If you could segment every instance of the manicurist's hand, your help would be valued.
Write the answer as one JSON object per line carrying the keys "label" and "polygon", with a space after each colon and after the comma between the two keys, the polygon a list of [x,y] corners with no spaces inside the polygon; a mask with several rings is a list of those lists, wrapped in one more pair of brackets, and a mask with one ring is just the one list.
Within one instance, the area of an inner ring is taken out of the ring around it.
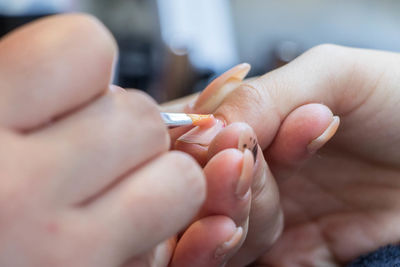
{"label": "manicurist's hand", "polygon": [[156,105],[151,99],[138,91],[127,92],[109,85],[117,48],[110,35],[98,21],[85,15],[63,15],[44,19],[24,27],[4,37],[0,43],[0,266],[74,266],[78,267],[149,266],[167,266],[176,242],[170,238],[185,227],[199,210],[205,198],[205,182],[203,173],[193,159],[180,152],[168,152],[169,137]]}
{"label": "manicurist's hand", "polygon": [[[243,266],[251,262],[261,266],[337,266],[345,263],[364,253],[374,250],[383,245],[400,242],[399,218],[400,206],[400,141],[400,117],[399,113],[400,93],[400,55],[386,52],[348,48],[329,45],[323,45],[312,49],[289,64],[265,75],[247,82],[240,83],[247,66],[242,64],[218,83],[211,84],[187,111],[203,113],[212,112],[228,125],[238,121],[245,122],[253,128],[270,170],[261,178],[253,177],[251,208],[249,215],[249,227],[247,237],[242,247],[227,266]],[[270,203],[277,203],[278,195],[271,199],[266,199],[275,188],[268,183],[271,179],[277,181],[284,218],[283,232],[274,244],[267,242],[272,240],[270,230],[275,228],[271,214],[277,208]],[[177,146],[192,152],[201,160],[207,160],[207,153],[190,144],[192,139],[185,137],[177,140]],[[341,122],[338,132],[327,145],[339,125],[339,117]]]}

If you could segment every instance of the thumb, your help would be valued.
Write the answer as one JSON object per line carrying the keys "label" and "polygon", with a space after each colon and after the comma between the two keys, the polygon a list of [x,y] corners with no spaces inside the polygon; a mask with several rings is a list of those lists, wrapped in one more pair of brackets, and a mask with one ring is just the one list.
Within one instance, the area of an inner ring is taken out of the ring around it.
{"label": "thumb", "polygon": [[[237,66],[220,77],[219,87],[211,85],[219,84],[215,81],[206,88],[193,106],[193,111],[205,113],[212,112],[228,124],[239,121],[248,123],[257,134],[260,146],[264,149],[270,145],[276,135],[281,124],[290,113],[300,106],[311,103],[322,103],[331,109],[333,113],[340,116],[349,114],[363,105],[368,97],[373,93],[382,74],[381,70],[386,68],[386,60],[376,60],[382,58],[382,52],[374,52],[366,50],[341,47],[332,45],[322,45],[313,48],[289,64],[255,79],[238,83],[238,79],[243,79],[244,69],[249,66],[245,64]],[[227,89],[221,86],[221,81],[230,84]],[[228,79],[229,75],[237,79]],[[232,86],[236,86],[233,91]]]}

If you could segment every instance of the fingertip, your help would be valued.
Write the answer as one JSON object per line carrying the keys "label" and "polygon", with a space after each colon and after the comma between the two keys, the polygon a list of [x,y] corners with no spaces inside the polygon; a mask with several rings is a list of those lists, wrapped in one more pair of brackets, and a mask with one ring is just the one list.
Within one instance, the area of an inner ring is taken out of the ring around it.
{"label": "fingertip", "polygon": [[197,159],[200,164],[204,166],[207,161],[207,152],[210,144],[215,137],[225,126],[224,122],[218,119],[214,119],[210,124],[202,126],[197,126],[191,129],[187,132],[178,138],[175,143],[175,148],[179,150],[184,151],[190,154]]}
{"label": "fingertip", "polygon": [[242,122],[237,122],[230,124],[223,129],[216,136],[210,144],[207,156],[209,160],[222,150],[230,148],[234,148],[238,149],[242,151],[247,148],[251,150],[254,146],[253,141],[257,142],[256,141],[257,139],[254,132],[251,127],[247,124]]}
{"label": "fingertip", "polygon": [[244,153],[236,149],[224,149],[213,157],[207,164],[204,169],[207,181],[207,198],[199,214],[199,217],[217,214],[228,216],[234,220],[237,225],[242,225],[248,216],[251,202],[251,196],[250,187],[252,183],[253,173],[253,157],[248,149]]}
{"label": "fingertip", "polygon": [[239,244],[242,239],[243,231],[242,227],[237,227],[233,221],[229,218],[224,216],[210,216],[195,222],[187,229],[178,243],[170,266],[178,267],[185,266],[190,266],[194,267],[199,266],[204,266],[215,267],[220,266],[225,262],[227,257]]}
{"label": "fingertip", "polygon": [[[275,164],[287,166],[297,166],[307,159],[318,149],[322,147],[321,139],[315,140],[320,136],[328,129],[332,122],[337,126],[336,120],[331,110],[326,106],[322,104],[308,104],[299,107],[290,113],[286,118],[279,129],[275,139],[271,146],[267,152],[267,157]],[[332,131],[329,131],[329,138],[333,135]],[[313,143],[311,142],[317,140]]]}
{"label": "fingertip", "polygon": [[195,202],[195,206],[199,207],[204,201],[206,197],[206,179],[203,171],[194,158],[190,155],[186,153],[178,151],[172,151],[167,153],[173,158],[171,162],[175,162],[175,165],[178,170],[178,172],[183,174],[183,178],[186,178],[187,182],[186,190],[192,191],[192,196],[191,201]]}
{"label": "fingertip", "polygon": [[340,123],[340,119],[339,116],[333,116],[332,120],[328,127],[326,128],[324,132],[320,134],[317,138],[313,139],[307,146],[307,148],[308,152],[312,154],[314,153],[324,146],[333,136],[336,132],[338,128]]}
{"label": "fingertip", "polygon": [[[83,105],[106,91],[110,82],[117,52],[116,42],[110,33],[99,20],[90,15],[82,14],[66,14],[46,17],[28,24],[10,33],[0,41],[0,56],[3,60],[0,65],[1,80],[3,80],[1,98],[7,99],[7,105],[0,103],[0,121],[5,125],[18,130],[28,130],[45,124]],[[29,74],[22,79],[21,74]]]}
{"label": "fingertip", "polygon": [[76,38],[93,38],[97,39],[98,43],[96,44],[96,48],[100,48],[104,50],[104,55],[109,56],[112,60],[116,55],[118,51],[118,47],[115,39],[111,33],[101,21],[96,17],[90,14],[84,13],[68,13],[70,14],[57,15],[60,17],[49,17],[49,19],[64,19],[66,24],[70,24],[75,31],[74,32]]}
{"label": "fingertip", "polygon": [[[88,61],[83,64],[96,64],[96,68],[103,71],[103,77],[108,77],[108,82],[111,82],[112,70],[114,67],[118,53],[118,48],[117,43],[111,32],[107,28],[98,18],[90,14],[84,13],[68,13],[46,17],[33,23],[32,26],[36,24],[46,31],[51,31],[55,33],[53,38],[41,38],[45,40],[52,42],[59,46],[63,45],[61,42],[65,43],[66,48],[74,50],[79,54],[80,53],[85,52],[86,56],[91,58],[92,62]],[[49,25],[54,25],[51,27],[47,26]],[[98,78],[103,78],[99,76]]]}
{"label": "fingertip", "polygon": [[179,141],[181,140],[176,140],[175,142],[174,149],[190,154],[200,165],[201,166],[205,166],[207,162],[207,152],[208,148],[204,146],[197,144],[190,143]]}
{"label": "fingertip", "polygon": [[210,159],[204,169],[205,172],[210,172],[219,171],[223,172],[225,170],[221,170],[221,167],[224,166],[229,165],[233,166],[238,165],[240,166],[243,159],[243,152],[235,148],[228,148],[223,150],[218,153],[212,158]]}

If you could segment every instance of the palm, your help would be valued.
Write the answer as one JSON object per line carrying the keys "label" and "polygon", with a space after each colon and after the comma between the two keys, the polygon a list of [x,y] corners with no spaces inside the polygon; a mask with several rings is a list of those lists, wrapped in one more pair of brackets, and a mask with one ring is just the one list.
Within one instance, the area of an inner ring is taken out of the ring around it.
{"label": "palm", "polygon": [[[220,115],[229,122],[245,121],[255,130],[260,144],[278,184],[285,218],[284,232],[268,253],[258,261],[269,266],[337,266],[383,245],[400,241],[399,217],[400,189],[400,132],[398,111],[400,103],[398,55],[384,52],[343,48],[328,45],[315,48],[284,67],[244,83],[237,87],[234,92],[224,97],[223,93],[228,91],[217,88],[222,82],[229,83],[220,77],[219,83],[209,84],[195,105],[211,103],[213,99],[224,99],[222,103],[216,103],[215,114]],[[331,142],[290,178],[283,178],[288,173],[293,173],[293,169],[286,169],[281,173],[282,166],[296,166],[309,156],[307,144],[316,137],[319,123],[325,118],[330,117],[317,108],[311,109],[309,103],[321,103],[341,119],[340,129]],[[261,203],[259,190],[254,190],[253,205],[250,215],[254,217],[248,228],[256,234],[246,240],[256,239],[256,245],[250,248],[268,247],[260,229],[273,229],[263,221],[262,207],[269,207],[271,201]],[[208,103],[203,99],[216,94]],[[305,127],[302,119],[306,122],[314,121]],[[300,108],[309,106],[306,113]]]}
{"label": "palm", "polygon": [[266,257],[266,261],[276,263],[280,266],[286,263],[300,265],[330,266],[346,262],[363,253],[376,249],[380,246],[399,240],[400,232],[396,227],[397,215],[400,209],[400,191],[399,182],[400,172],[393,167],[387,167],[382,163],[372,163],[369,157],[359,157],[339,149],[332,145],[318,154],[293,177],[282,180],[278,179],[285,216],[285,229],[281,238]]}

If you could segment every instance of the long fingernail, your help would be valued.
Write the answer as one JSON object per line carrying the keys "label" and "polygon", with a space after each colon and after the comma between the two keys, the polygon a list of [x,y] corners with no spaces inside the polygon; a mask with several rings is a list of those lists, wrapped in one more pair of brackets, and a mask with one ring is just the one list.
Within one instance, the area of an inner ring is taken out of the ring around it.
{"label": "long fingernail", "polygon": [[214,119],[216,120],[211,124],[206,126],[198,126],[192,129],[177,139],[178,142],[192,143],[204,146],[208,146],[214,138],[222,129],[225,125],[224,122],[218,119]]}
{"label": "long fingernail", "polygon": [[332,137],[336,132],[340,123],[340,118],[337,116],[333,116],[333,120],[323,133],[318,137],[313,140],[308,144],[307,149],[310,153],[314,153],[327,143]]}
{"label": "long fingernail", "polygon": [[226,256],[231,250],[237,246],[241,239],[243,234],[243,229],[242,227],[238,227],[235,232],[231,237],[230,239],[218,246],[214,254],[215,258],[221,258]]}
{"label": "long fingernail", "polygon": [[236,190],[236,195],[239,199],[243,199],[248,193],[250,189],[252,181],[253,171],[254,167],[254,163],[253,156],[249,149],[245,149],[243,155],[242,167],[241,174],[237,183]]}
{"label": "long fingernail", "polygon": [[238,142],[238,149],[243,152],[246,149],[250,150],[252,152],[254,161],[258,160],[257,159],[258,149],[258,144],[257,139],[254,133],[251,129],[252,128],[248,128],[240,133],[239,139]]}
{"label": "long fingernail", "polygon": [[223,101],[227,95],[240,85],[242,81],[246,76],[250,70],[250,65],[246,63],[243,63],[236,66],[224,73],[209,84],[200,95],[197,100],[193,108],[196,112],[203,113],[213,113],[219,106]]}

